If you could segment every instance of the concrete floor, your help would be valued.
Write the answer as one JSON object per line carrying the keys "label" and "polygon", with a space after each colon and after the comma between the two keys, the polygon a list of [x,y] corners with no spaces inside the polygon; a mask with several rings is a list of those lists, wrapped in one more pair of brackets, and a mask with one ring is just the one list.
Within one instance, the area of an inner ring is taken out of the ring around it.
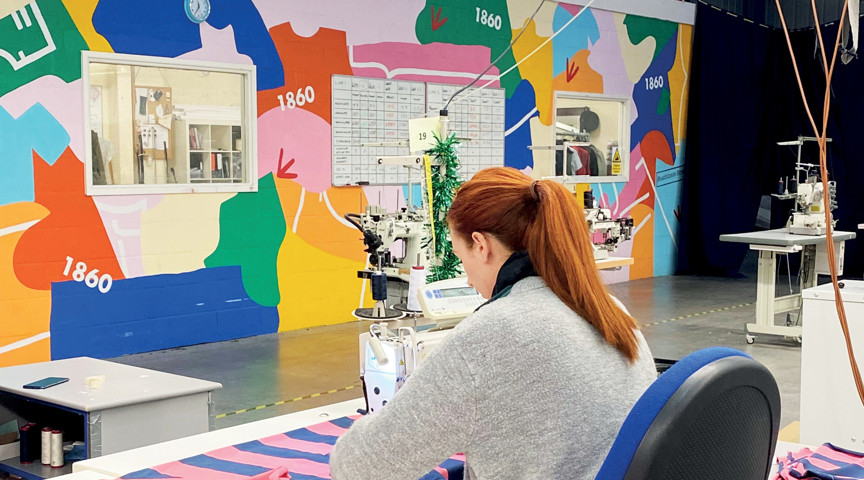
{"label": "concrete floor", "polygon": [[[216,428],[222,428],[355,398],[362,397],[358,366],[358,334],[368,328],[368,323],[355,322],[244,339],[127,356],[111,359],[116,362],[220,382],[224,388],[216,392]],[[800,346],[795,340],[761,335],[752,346],[745,341],[745,324],[754,318],[756,289],[755,273],[738,278],[671,276],[646,279],[611,285],[610,289],[627,307],[640,324],[655,358],[678,359],[697,349],[717,345],[740,349],[766,365],[777,379],[782,399],[781,427],[794,426],[799,418],[800,365]],[[783,440],[797,441],[797,434]]]}

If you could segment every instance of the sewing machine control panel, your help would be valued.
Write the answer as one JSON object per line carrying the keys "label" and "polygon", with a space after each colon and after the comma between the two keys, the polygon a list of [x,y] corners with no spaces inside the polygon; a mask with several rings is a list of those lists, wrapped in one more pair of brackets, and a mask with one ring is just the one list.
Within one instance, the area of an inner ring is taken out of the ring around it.
{"label": "sewing machine control panel", "polygon": [[465,277],[461,277],[432,283],[425,285],[419,289],[418,294],[421,308],[424,316],[433,320],[440,320],[466,317],[486,301],[474,288],[469,286]]}

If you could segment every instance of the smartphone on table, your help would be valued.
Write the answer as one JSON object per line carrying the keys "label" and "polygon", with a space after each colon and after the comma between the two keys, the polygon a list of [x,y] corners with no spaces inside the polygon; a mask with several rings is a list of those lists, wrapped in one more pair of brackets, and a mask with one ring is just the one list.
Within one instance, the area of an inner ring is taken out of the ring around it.
{"label": "smartphone on table", "polygon": [[49,377],[36,381],[23,385],[23,388],[28,389],[44,389],[58,385],[66,382],[70,379],[66,377]]}

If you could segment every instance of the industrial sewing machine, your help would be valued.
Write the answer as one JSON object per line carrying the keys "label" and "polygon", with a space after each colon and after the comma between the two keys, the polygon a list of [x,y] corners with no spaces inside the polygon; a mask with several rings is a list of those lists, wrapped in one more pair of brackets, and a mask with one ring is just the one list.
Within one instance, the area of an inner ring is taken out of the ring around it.
{"label": "industrial sewing machine", "polygon": [[370,331],[359,336],[360,369],[369,413],[375,412],[389,402],[427,355],[443,341],[455,325],[485,301],[472,287],[468,286],[466,278],[462,277],[425,285],[417,291],[424,316],[390,322],[372,323]]}
{"label": "industrial sewing machine", "polygon": [[[805,182],[789,185],[794,188],[796,199],[796,206],[787,224],[787,228],[790,233],[806,235],[826,235],[826,217],[824,207],[824,197],[826,193],[821,182],[817,176],[808,176]],[[836,181],[828,181],[829,206],[831,211],[835,210],[837,206],[836,199]],[[832,219],[832,228],[836,223],[836,219]],[[798,164],[808,167],[814,166],[807,164]]]}
{"label": "industrial sewing machine", "polygon": [[596,261],[609,257],[609,253],[615,251],[618,243],[632,238],[632,231],[634,224],[632,217],[622,217],[614,220],[610,210],[597,207],[595,204],[592,190],[584,191],[584,213],[594,249],[594,257]]}
{"label": "industrial sewing machine", "polygon": [[[390,213],[382,206],[368,205],[363,214],[346,214],[345,218],[357,227],[364,235],[364,244],[369,255],[370,264],[375,268],[391,278],[398,278],[408,282],[411,268],[416,265],[428,267],[430,255],[428,246],[423,245],[424,239],[429,237],[429,221],[427,212],[422,209],[410,211],[404,207],[401,212]],[[392,250],[393,243],[403,240],[404,248],[399,256]]]}

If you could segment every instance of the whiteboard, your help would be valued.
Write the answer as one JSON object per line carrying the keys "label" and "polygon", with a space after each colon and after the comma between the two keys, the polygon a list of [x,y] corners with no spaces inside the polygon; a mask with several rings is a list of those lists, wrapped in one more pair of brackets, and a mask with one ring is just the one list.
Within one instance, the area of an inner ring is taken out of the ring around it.
{"label": "whiteboard", "polygon": [[[505,102],[506,98],[504,89],[487,88],[471,94],[477,88],[469,88],[457,96],[448,108],[448,131],[455,134],[461,142],[457,151],[462,178],[468,180],[478,171],[485,168],[504,165]],[[428,83],[426,93],[428,113],[435,114],[443,107],[451,96],[462,87],[455,85]]]}
{"label": "whiteboard", "polygon": [[[420,82],[333,75],[331,79],[332,91],[332,185],[337,186],[364,184],[403,184],[408,183],[410,173],[408,168],[396,165],[378,165],[376,158],[380,156],[408,155],[408,119],[423,117],[425,109],[425,85]],[[360,146],[365,143],[394,142],[405,141],[407,146]]]}

